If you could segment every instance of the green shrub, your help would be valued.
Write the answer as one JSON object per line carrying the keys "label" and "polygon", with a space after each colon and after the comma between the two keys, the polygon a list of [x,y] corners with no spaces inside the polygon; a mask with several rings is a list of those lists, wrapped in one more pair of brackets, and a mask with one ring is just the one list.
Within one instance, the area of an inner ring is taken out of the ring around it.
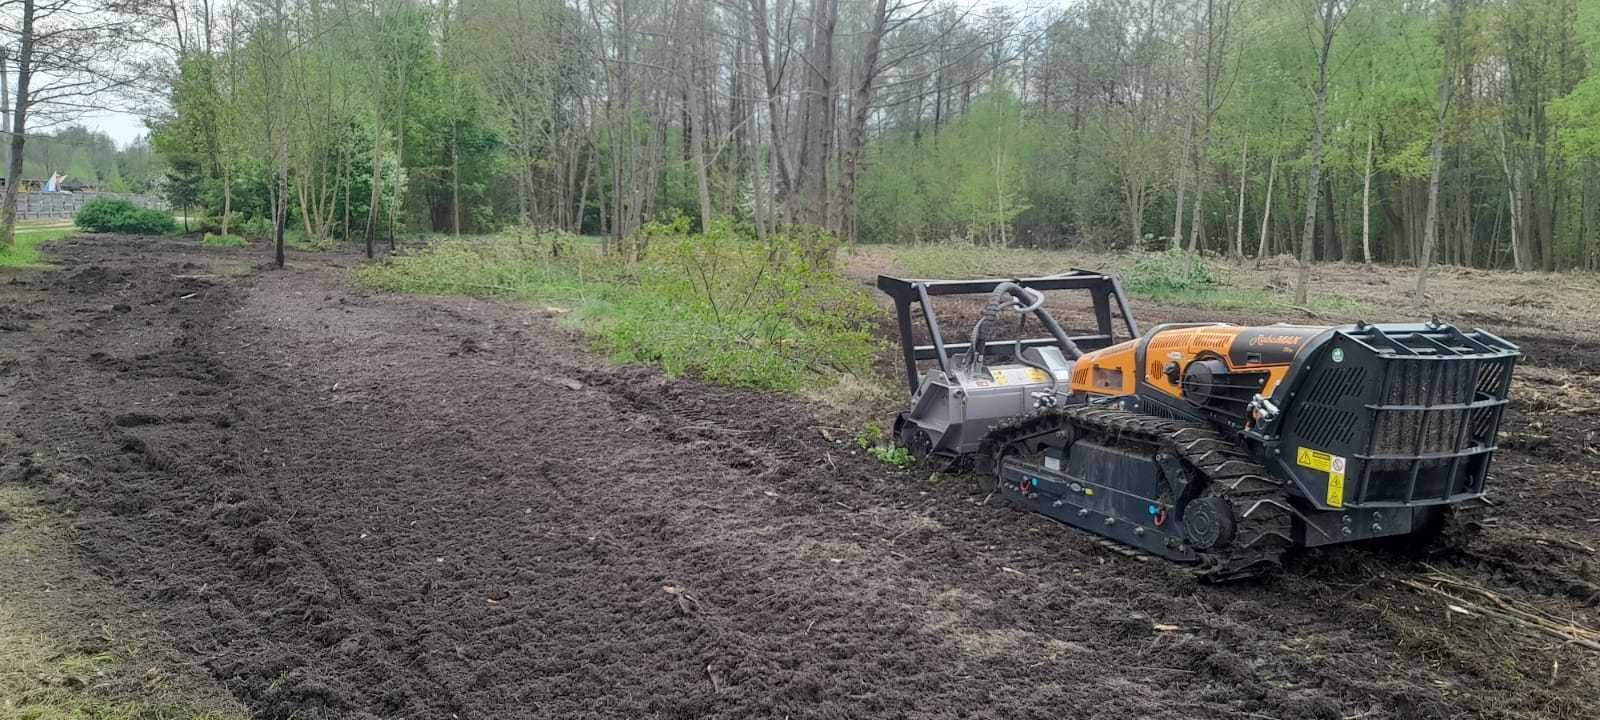
{"label": "green shrub", "polygon": [[270,218],[257,216],[243,221],[238,227],[238,232],[245,237],[258,240],[273,238],[273,226]]}
{"label": "green shrub", "polygon": [[1166,295],[1179,292],[1202,290],[1225,284],[1223,271],[1198,253],[1187,252],[1180,249],[1172,249],[1160,252],[1144,252],[1138,254],[1133,264],[1123,275],[1123,282],[1130,291],[1148,295]]}
{"label": "green shrub", "polygon": [[207,246],[218,247],[240,247],[247,246],[248,242],[241,236],[232,234],[224,235],[213,234],[208,232],[204,235],[203,244]]}
{"label": "green shrub", "polygon": [[362,280],[376,287],[409,292],[501,295],[576,305],[583,329],[617,360],[655,362],[673,374],[691,371],[708,380],[738,386],[789,390],[824,384],[842,374],[869,374],[877,344],[872,329],[877,309],[863,287],[832,269],[830,240],[811,231],[772,235],[764,245],[730,222],[715,221],[706,233],[692,234],[685,222],[648,223],[630,243],[644,258],[630,263],[620,252],[605,256],[595,244],[574,236],[517,234],[485,240],[439,240],[419,254],[398,257],[361,269]]}
{"label": "green shrub", "polygon": [[287,228],[285,231],[284,246],[304,251],[319,252],[327,250],[329,246],[325,245],[309,236],[303,228]]}
{"label": "green shrub", "polygon": [[177,231],[177,225],[171,214],[163,211],[140,208],[125,200],[99,198],[85,204],[74,219],[78,227],[91,232],[109,232],[135,234],[169,234]]}
{"label": "green shrub", "polygon": [[896,446],[876,445],[867,449],[868,453],[876,459],[883,463],[902,468],[915,464],[916,460],[906,448]]}

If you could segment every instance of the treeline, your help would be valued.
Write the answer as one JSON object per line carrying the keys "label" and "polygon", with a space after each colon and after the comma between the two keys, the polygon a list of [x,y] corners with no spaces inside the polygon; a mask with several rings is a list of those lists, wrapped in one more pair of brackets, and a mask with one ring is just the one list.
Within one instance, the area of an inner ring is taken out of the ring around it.
{"label": "treeline", "polygon": [[23,166],[23,177],[44,180],[55,174],[62,174],[72,181],[77,181],[107,192],[155,193],[160,191],[164,180],[165,165],[154,152],[146,138],[140,138],[120,149],[109,135],[77,125],[72,125],[52,132],[31,137],[26,147]]}
{"label": "treeline", "polygon": [[1417,263],[1425,254],[1447,263],[1514,268],[1597,268],[1600,252],[1600,4],[1568,0],[1441,0],[1430,2],[1303,0],[1088,0],[1064,11],[997,79],[977,109],[941,123],[939,109],[907,104],[908,113],[890,115],[862,191],[862,233],[884,240],[955,235],[1003,239],[1007,219],[1015,225],[1010,236],[1032,244],[1088,242],[1101,246],[1175,246],[1247,255],[1300,252],[1303,238],[1308,259]]}
{"label": "treeline", "polygon": [[857,187],[869,139],[882,131],[891,103],[904,103],[914,86],[954,113],[958,98],[975,98],[999,66],[1011,66],[1022,25],[1001,10],[979,15],[956,6],[904,0],[841,3],[836,0],[469,0],[334,1],[175,5],[171,25],[179,59],[172,83],[172,115],[157,128],[155,146],[177,168],[196,177],[201,202],[229,222],[272,214],[281,196],[286,220],[314,238],[390,236],[397,227],[468,233],[516,223],[607,235],[621,248],[645,220],[677,209],[704,227],[713,216],[738,215],[764,236],[784,224],[804,223],[855,236]]}
{"label": "treeline", "polygon": [[220,219],[280,215],[313,239],[386,237],[402,229],[472,232],[519,223],[603,235],[622,251],[643,221],[678,210],[703,227],[715,216],[737,215],[760,236],[794,223],[821,226],[848,240],[892,242],[955,237],[997,243],[1173,246],[1247,255],[1299,252],[1303,258],[1414,263],[1425,256],[1452,263],[1521,268],[1594,268],[1600,260],[1600,6],[1576,0],[1086,0],[1042,15],[924,0],[396,0],[256,1],[225,6],[174,4],[170,25],[178,60],[171,84],[172,116],[157,128],[155,146]]}

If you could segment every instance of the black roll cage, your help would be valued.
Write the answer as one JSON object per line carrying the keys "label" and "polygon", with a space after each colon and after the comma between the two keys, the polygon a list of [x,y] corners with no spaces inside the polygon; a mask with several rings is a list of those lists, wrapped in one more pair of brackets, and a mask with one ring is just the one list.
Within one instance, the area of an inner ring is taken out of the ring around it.
{"label": "black roll cage", "polygon": [[[1088,270],[1074,268],[1066,272],[1046,277],[966,280],[913,280],[880,275],[876,286],[894,300],[903,357],[909,390],[914,394],[919,386],[918,361],[935,360],[942,372],[949,373],[952,357],[969,351],[970,343],[945,343],[932,304],[932,297],[955,295],[990,295],[1003,283],[1013,283],[1021,287],[1045,292],[1067,290],[1087,291],[1091,294],[1097,330],[1093,335],[1068,336],[1041,307],[1037,313],[1051,336],[1030,338],[1017,341],[1021,349],[1055,346],[1070,355],[1073,345],[1087,353],[1116,343],[1112,312],[1113,302],[1125,324],[1129,339],[1139,337],[1138,327],[1116,277]],[[928,328],[931,345],[915,345],[912,305],[919,307]]]}

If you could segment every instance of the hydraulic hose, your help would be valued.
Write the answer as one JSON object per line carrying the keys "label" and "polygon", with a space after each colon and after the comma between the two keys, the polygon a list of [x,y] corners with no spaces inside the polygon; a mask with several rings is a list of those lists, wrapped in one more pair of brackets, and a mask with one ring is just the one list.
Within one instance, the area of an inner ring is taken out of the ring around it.
{"label": "hydraulic hose", "polygon": [[[1040,291],[1007,281],[996,286],[972,330],[965,362],[968,373],[976,372],[981,366],[986,343],[982,332],[985,325],[997,319],[1002,311],[1009,309],[1025,314],[1032,313],[1037,317],[1070,358],[1075,360],[1082,356],[1082,351],[1044,308],[1044,294]],[[1052,394],[1056,389],[1057,380],[1049,368],[1024,358],[1022,345],[1019,339],[1015,345],[1014,355],[1018,363],[1044,371],[1050,379]]]}
{"label": "hydraulic hose", "polygon": [[969,369],[976,369],[980,362],[986,344],[983,337],[982,330],[986,324],[997,319],[1000,313],[1006,309],[1014,309],[1020,312],[1037,312],[1043,306],[1043,292],[1026,288],[1008,281],[997,284],[970,334],[967,365]]}

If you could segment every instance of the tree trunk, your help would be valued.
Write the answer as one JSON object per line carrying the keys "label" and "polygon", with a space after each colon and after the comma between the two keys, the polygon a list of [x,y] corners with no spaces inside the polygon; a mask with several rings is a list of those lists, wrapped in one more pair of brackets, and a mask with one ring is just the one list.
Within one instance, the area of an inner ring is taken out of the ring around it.
{"label": "tree trunk", "polygon": [[1264,204],[1258,248],[1256,256],[1256,266],[1260,268],[1268,250],[1268,240],[1270,229],[1270,219],[1274,193],[1274,183],[1279,157],[1279,153],[1275,151],[1269,165],[1269,177],[1264,199]]}
{"label": "tree trunk", "polygon": [[12,247],[15,237],[17,196],[20,189],[25,141],[26,122],[30,101],[30,86],[33,70],[35,0],[22,0],[23,4],[17,72],[16,96],[11,114],[10,152],[7,164],[7,182],[0,211],[0,249]]}
{"label": "tree trunk", "polygon": [[1139,249],[1143,240],[1143,225],[1148,202],[1149,190],[1144,184],[1142,178],[1135,180],[1131,175],[1123,180],[1123,189],[1128,215],[1128,222],[1130,234],[1131,248]]}
{"label": "tree trunk", "polygon": [[451,129],[452,194],[452,230],[454,238],[459,239],[461,234],[460,213],[460,173],[458,143],[458,132],[457,123],[452,118]]}
{"label": "tree trunk", "polygon": [[[1314,127],[1310,152],[1312,161],[1308,183],[1306,204],[1304,208],[1304,219],[1299,247],[1299,263],[1295,293],[1295,302],[1303,306],[1308,303],[1315,230],[1321,184],[1326,116],[1326,49],[1321,71],[1322,78],[1315,92],[1314,117]],[[1331,46],[1331,36],[1328,42]]]}
{"label": "tree trunk", "polygon": [[1243,259],[1243,244],[1246,191],[1246,182],[1248,175],[1248,135],[1247,135],[1242,152],[1240,170],[1240,188],[1235,232],[1236,236],[1232,254],[1237,258]]}
{"label": "tree trunk", "polygon": [[1183,235],[1183,213],[1186,208],[1186,174],[1180,169],[1178,176],[1178,187],[1174,215],[1172,236],[1169,241],[1169,248],[1175,249],[1181,246]]}
{"label": "tree trunk", "polygon": [[829,197],[831,190],[829,179],[830,154],[834,138],[834,100],[833,42],[838,15],[837,0],[812,0],[812,39],[805,63],[807,70],[801,117],[801,139],[795,173],[797,203],[791,206],[791,213],[796,220],[822,227],[828,227],[830,215]]}
{"label": "tree trunk", "polygon": [[384,131],[381,121],[375,129],[371,150],[372,158],[369,206],[365,232],[365,254],[368,259],[375,258],[375,242],[379,218],[379,209],[382,181],[382,142]]}
{"label": "tree trunk", "polygon": [[760,54],[763,74],[771,152],[774,156],[778,178],[778,203],[784,203],[791,191],[792,181],[781,141],[779,122],[782,115],[779,105],[779,93],[783,81],[782,72],[774,67],[771,44],[767,24],[768,17],[766,0],[749,0],[751,11],[751,20]]}
{"label": "tree trunk", "polygon": [[9,76],[7,65],[9,58],[9,48],[0,47],[0,129],[10,129],[10,124],[11,110]]}
{"label": "tree trunk", "polygon": [[1438,106],[1430,156],[1431,167],[1422,247],[1418,256],[1418,275],[1414,294],[1416,302],[1421,306],[1427,302],[1425,294],[1427,276],[1437,242],[1438,230],[1438,198],[1442,172],[1444,135],[1455,88],[1451,67],[1462,61],[1460,57],[1461,30],[1465,11],[1463,0],[1451,0],[1449,22],[1453,30],[1452,41],[1448,41],[1445,50],[1445,67],[1440,77],[1438,92]]}
{"label": "tree trunk", "polygon": [[1303,306],[1308,303],[1315,227],[1321,181],[1326,128],[1327,94],[1329,79],[1329,61],[1334,38],[1340,20],[1338,0],[1322,0],[1318,9],[1320,16],[1320,45],[1317,64],[1318,78],[1313,88],[1314,102],[1314,121],[1312,141],[1310,150],[1312,163],[1307,190],[1307,199],[1299,249],[1299,263],[1295,294],[1296,303]]}
{"label": "tree trunk", "polygon": [[1199,181],[1200,174],[1196,173],[1195,193],[1188,245],[1189,252],[1196,252],[1200,247],[1202,231],[1202,212],[1204,183]]}
{"label": "tree trunk", "polygon": [[[699,60],[697,55],[695,68],[685,75],[689,82],[684,88],[683,101],[688,106],[686,114],[690,117],[692,127],[686,128],[689,138],[689,149],[695,174],[696,188],[700,214],[700,229],[702,233],[709,231],[712,217],[712,208],[708,182],[703,133],[707,113],[704,107],[704,93],[693,88],[695,72],[698,68]],[[698,37],[703,37],[703,33],[697,33]]]}
{"label": "tree trunk", "polygon": [[287,175],[283,168],[279,167],[275,172],[273,201],[274,205],[274,263],[281,270],[285,264],[285,228],[287,221],[288,199],[288,190]]}
{"label": "tree trunk", "polygon": [[1425,293],[1426,281],[1437,239],[1438,229],[1438,197],[1442,165],[1442,150],[1444,123],[1444,113],[1442,109],[1430,152],[1431,169],[1422,246],[1417,259],[1419,268],[1414,295],[1419,304],[1426,303]]}
{"label": "tree trunk", "polygon": [[1362,211],[1362,248],[1363,262],[1368,265],[1372,264],[1370,237],[1371,201],[1371,189],[1373,173],[1374,143],[1374,132],[1369,128],[1363,184]]}
{"label": "tree trunk", "polygon": [[1341,242],[1336,220],[1337,215],[1334,200],[1334,188],[1331,176],[1324,175],[1324,189],[1321,194],[1323,205],[1321,212],[1322,233],[1324,250],[1321,258],[1328,259],[1335,257],[1335,251],[1339,260],[1345,262],[1351,259],[1345,243]]}
{"label": "tree trunk", "polygon": [[852,244],[856,241],[855,212],[855,192],[865,141],[865,130],[871,104],[871,98],[877,74],[882,41],[886,32],[889,12],[887,0],[875,0],[871,26],[867,36],[859,77],[853,90],[840,191],[840,215],[848,229],[845,239]]}
{"label": "tree trunk", "polygon": [[221,233],[225,238],[229,233],[229,225],[231,210],[231,171],[225,162],[222,171],[224,203],[222,216],[220,222],[220,229]]}

